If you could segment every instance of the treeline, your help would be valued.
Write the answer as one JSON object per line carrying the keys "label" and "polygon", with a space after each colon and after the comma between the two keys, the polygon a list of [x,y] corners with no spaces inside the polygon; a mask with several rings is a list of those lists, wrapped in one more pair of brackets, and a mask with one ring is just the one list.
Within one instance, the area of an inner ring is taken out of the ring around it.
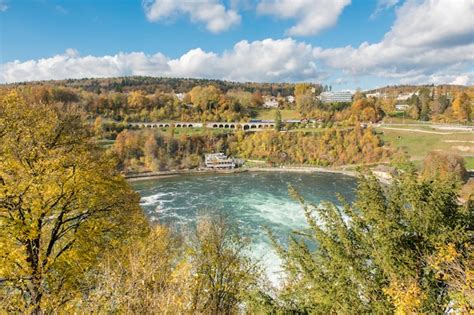
{"label": "treeline", "polygon": [[[379,122],[385,118],[396,117],[425,121],[454,122],[464,123],[472,121],[473,111],[472,92],[469,88],[444,86],[434,88],[422,87],[409,99],[401,102],[409,107],[405,110],[397,110],[396,94],[375,98],[371,97],[367,98],[364,93],[356,93],[350,103],[322,103],[317,96],[329,87],[316,84],[303,83],[293,84],[233,83],[209,80],[142,78],[132,78],[92,79],[16,84],[17,88],[29,102],[41,102],[51,104],[59,102],[71,106],[77,106],[86,112],[90,121],[99,117],[104,121],[164,121],[168,120],[183,121],[246,121],[257,116],[267,97],[273,95],[278,103],[280,109],[292,109],[298,111],[303,118],[320,120],[326,122],[339,122],[353,125],[362,122]],[[112,89],[108,87],[120,82],[132,89]],[[286,95],[294,95],[295,102],[287,100]],[[95,84],[106,87],[95,89],[89,88]],[[10,89],[9,84],[0,89]],[[400,91],[407,90],[401,87]]]}
{"label": "treeline", "polygon": [[117,155],[119,159],[119,167],[122,171],[127,172],[159,171],[177,169],[187,169],[196,168],[202,166],[204,153],[225,152],[228,150],[229,142],[233,142],[234,136],[225,134],[217,135],[211,133],[198,135],[187,135],[175,136],[172,128],[166,133],[155,131],[132,131],[126,130],[118,134],[112,149]]}
{"label": "treeline", "polygon": [[[368,97],[364,94],[358,92],[354,95],[352,103],[323,103],[314,97],[309,86],[305,86],[301,84],[295,88],[296,108],[303,117],[317,119],[324,121],[341,122],[352,124],[356,124],[359,122],[378,122],[386,118],[397,117],[423,121],[450,122],[464,123],[472,121],[474,117],[473,102],[466,89],[461,89],[457,92],[452,94],[441,94],[435,97],[431,89],[425,88],[418,90],[418,94],[413,94],[407,101],[396,101],[396,95],[389,97]],[[408,109],[398,110],[395,106],[400,103],[404,105],[408,105]]]}
{"label": "treeline", "polygon": [[210,132],[206,134],[174,136],[172,128],[166,133],[158,131],[130,131],[126,130],[118,134],[117,138],[112,148],[119,158],[121,169],[126,172],[137,172],[195,168],[203,165],[203,157],[205,153],[224,152],[235,157],[264,160],[272,164],[287,165],[301,164],[323,166],[334,166],[347,164],[372,163],[387,160],[393,153],[391,149],[384,147],[379,137],[370,129],[362,129],[357,126],[353,128],[343,129],[329,128],[319,133],[288,132],[283,133],[272,130],[253,133],[245,133],[241,131],[227,134],[214,134]]}
{"label": "treeline", "polygon": [[202,87],[196,86],[190,90],[185,99],[180,100],[174,93],[167,93],[159,91],[154,91],[150,94],[142,90],[132,91],[128,93],[117,92],[103,93],[99,94],[76,89],[53,86],[26,86],[18,90],[29,102],[50,104],[61,103],[71,107],[77,107],[83,110],[91,120],[100,117],[105,120],[126,121],[160,121],[169,120],[192,121],[208,121],[212,120],[223,121],[239,121],[246,120],[256,115],[255,109],[261,106],[263,102],[262,95],[258,93],[245,92],[241,90],[230,90],[225,93],[211,85]]}
{"label": "treeline", "polygon": [[220,80],[188,78],[172,78],[132,76],[134,77],[98,78],[57,80],[29,82],[10,84],[7,87],[17,87],[37,85],[62,87],[78,89],[99,94],[113,92],[121,92],[128,93],[134,91],[143,91],[149,94],[155,93],[157,90],[166,93],[186,93],[196,86],[205,86],[212,85],[224,92],[237,89],[252,93],[257,92],[267,95],[271,95],[275,96],[280,95],[284,96],[293,95],[295,83],[268,83],[246,82],[236,82]]}
{"label": "treeline", "polygon": [[211,213],[199,220],[195,229],[179,234],[159,225],[150,226],[139,206],[139,197],[116,170],[116,158],[97,146],[89,125],[79,111],[61,105],[29,104],[16,92],[0,96],[0,312],[41,314],[58,313],[193,314],[248,314],[415,313],[471,313],[474,308],[472,271],[474,267],[473,244],[474,201],[472,193],[464,204],[458,200],[459,178],[443,171],[449,168],[459,169],[457,161],[433,157],[437,163],[420,176],[411,165],[405,165],[387,187],[368,173],[360,177],[355,201],[351,203],[310,205],[292,189],[290,194],[301,203],[309,228],[290,235],[288,246],[280,244],[272,235],[270,226],[268,234],[283,262],[282,285],[274,288],[265,278],[260,265],[249,257],[250,244],[229,221]]}
{"label": "treeline", "polygon": [[380,88],[364,91],[366,93],[377,93],[377,92],[385,94],[390,97],[395,97],[400,94],[409,93],[415,93],[422,89],[429,89],[433,94],[438,95],[442,95],[453,96],[459,93],[467,93],[470,97],[474,96],[474,86],[469,86],[457,85],[443,84],[437,85],[431,84],[429,85],[400,85],[388,86]]}
{"label": "treeline", "polygon": [[382,161],[388,158],[393,152],[389,149],[385,147],[379,137],[370,129],[362,129],[356,125],[356,127],[343,130],[334,128],[329,128],[318,134],[297,132],[279,133],[275,131],[267,131],[251,134],[244,138],[237,146],[235,150],[241,157],[255,159],[262,159],[275,164],[304,164],[320,166],[335,166],[347,164],[372,163]]}

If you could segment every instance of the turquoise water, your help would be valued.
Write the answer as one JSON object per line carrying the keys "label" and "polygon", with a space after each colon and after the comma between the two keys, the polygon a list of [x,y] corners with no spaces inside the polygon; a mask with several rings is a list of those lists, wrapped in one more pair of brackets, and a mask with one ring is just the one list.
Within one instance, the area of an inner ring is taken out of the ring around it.
{"label": "turquoise water", "polygon": [[178,230],[185,230],[192,229],[198,217],[209,213],[218,212],[224,214],[232,224],[237,224],[242,234],[250,237],[252,241],[252,255],[263,262],[271,279],[278,282],[280,260],[275,253],[268,239],[266,232],[262,227],[269,227],[280,240],[285,242],[292,231],[306,228],[307,224],[301,206],[288,195],[288,185],[293,185],[308,202],[318,203],[322,201],[331,201],[337,203],[336,193],[341,193],[349,202],[353,199],[356,182],[355,178],[338,174],[324,173],[311,173],[260,172],[217,175],[185,176],[144,181],[133,183],[133,188],[141,194],[141,205],[151,221],[169,225]]}

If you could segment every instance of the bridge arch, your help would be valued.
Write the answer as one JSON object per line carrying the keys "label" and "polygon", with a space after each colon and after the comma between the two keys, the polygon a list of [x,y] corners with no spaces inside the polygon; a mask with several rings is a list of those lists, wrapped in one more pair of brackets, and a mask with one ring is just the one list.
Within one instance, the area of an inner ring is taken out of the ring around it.
{"label": "bridge arch", "polygon": [[213,124],[212,128],[218,128],[218,125],[217,124]]}
{"label": "bridge arch", "polygon": [[190,128],[194,127],[193,124],[189,124],[188,127]]}
{"label": "bridge arch", "polygon": [[246,130],[250,129],[250,126],[246,124],[244,126],[243,124],[243,129]]}
{"label": "bridge arch", "polygon": [[224,128],[224,125],[223,124],[219,124],[219,128]]}

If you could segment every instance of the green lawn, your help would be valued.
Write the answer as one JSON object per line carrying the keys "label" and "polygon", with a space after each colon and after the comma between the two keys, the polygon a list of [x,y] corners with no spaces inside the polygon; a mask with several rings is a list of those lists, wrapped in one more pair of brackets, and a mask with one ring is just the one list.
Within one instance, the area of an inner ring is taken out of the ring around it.
{"label": "green lawn", "polygon": [[468,157],[464,157],[464,158],[466,162],[466,168],[472,170],[474,170],[474,156],[470,156]]}
{"label": "green lawn", "polygon": [[[275,118],[276,113],[276,109],[261,109],[263,110],[259,110],[258,114],[256,118],[256,119],[267,120],[274,120]],[[292,110],[284,109],[280,111],[282,118],[282,120],[295,119],[300,119],[301,117],[299,113],[295,110]]]}
{"label": "green lawn", "polygon": [[[381,128],[376,128],[376,132],[383,133],[381,136],[385,143],[389,144],[397,148],[401,148],[414,160],[422,160],[430,151],[437,150],[458,154],[463,156],[474,156],[474,133],[470,132],[462,132],[438,134],[433,134],[406,130],[392,130]],[[471,167],[474,159],[474,158],[470,157],[468,163]]]}

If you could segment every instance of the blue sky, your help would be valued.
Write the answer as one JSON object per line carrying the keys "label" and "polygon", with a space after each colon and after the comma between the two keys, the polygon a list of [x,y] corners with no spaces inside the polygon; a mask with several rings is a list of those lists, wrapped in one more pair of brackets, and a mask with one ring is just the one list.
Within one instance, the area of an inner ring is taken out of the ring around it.
{"label": "blue sky", "polygon": [[[398,83],[473,83],[473,2],[469,0],[255,0],[203,0],[199,1],[161,0],[67,0],[0,0],[0,65],[0,81],[5,82],[73,77],[103,77],[121,75],[187,76],[246,81],[298,81],[321,82],[342,89],[368,88]],[[443,29],[437,30],[440,19],[444,20]],[[420,38],[419,43],[411,43],[412,38]]]}

